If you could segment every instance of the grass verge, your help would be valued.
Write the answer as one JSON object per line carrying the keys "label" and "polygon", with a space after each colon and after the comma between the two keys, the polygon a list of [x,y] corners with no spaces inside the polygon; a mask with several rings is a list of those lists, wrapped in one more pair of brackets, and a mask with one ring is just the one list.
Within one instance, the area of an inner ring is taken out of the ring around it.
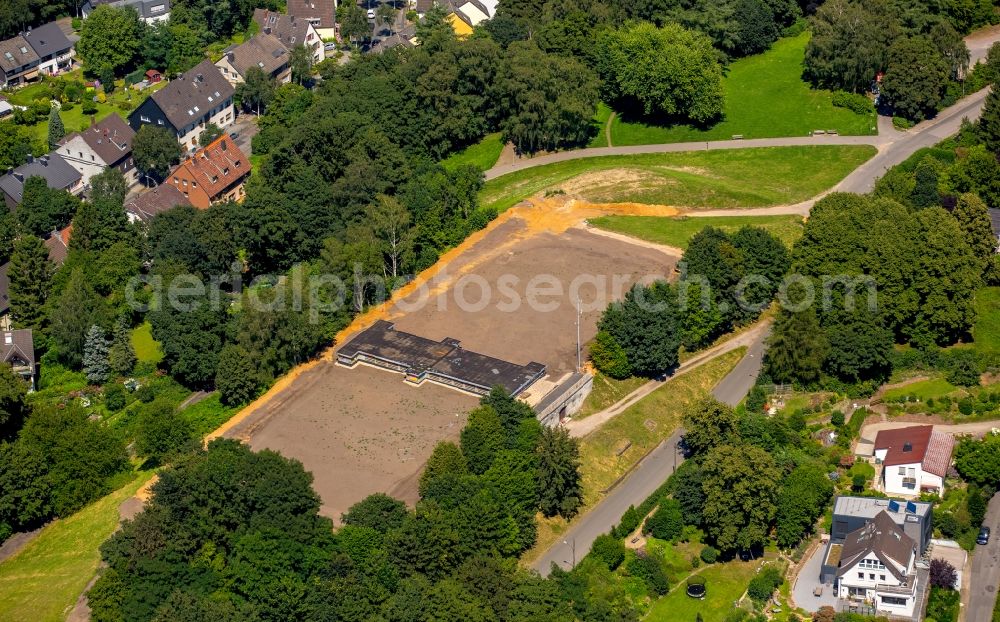
{"label": "grass verge", "polygon": [[651,242],[686,249],[690,240],[696,233],[709,226],[716,227],[731,234],[743,226],[754,226],[766,229],[779,238],[789,248],[801,237],[803,229],[803,219],[799,216],[758,216],[754,217],[732,216],[698,218],[684,217],[620,216],[614,215],[590,219],[589,224],[601,229],[627,235]]}
{"label": "grass verge", "polygon": [[813,130],[836,130],[843,135],[867,135],[877,133],[871,129],[876,123],[872,117],[833,106],[831,91],[811,89],[801,78],[804,55],[809,36],[809,32],[779,40],[766,52],[731,63],[723,80],[725,98],[724,119],[709,128],[703,128],[686,125],[665,126],[624,119],[618,114],[612,123],[612,141],[616,146],[718,140],[726,140],[737,134],[750,138],[804,136]]}
{"label": "grass verge", "polygon": [[810,198],[831,187],[877,152],[872,146],[824,146],[777,147],[593,157],[548,164],[507,174],[487,182],[479,195],[482,205],[502,211],[537,193],[558,189],[594,202],[629,202],[712,208],[760,207],[797,203]]}
{"label": "grass verge", "polygon": [[504,146],[500,133],[494,133],[486,136],[479,142],[469,146],[445,159],[441,163],[447,170],[454,170],[463,165],[473,165],[485,171],[493,167],[499,158]]}
{"label": "grass verge", "polygon": [[632,377],[622,380],[616,380],[597,371],[593,383],[593,389],[586,399],[580,411],[573,416],[574,419],[581,419],[610,407],[644,384],[648,379],[637,377]]}
{"label": "grass verge", "polygon": [[985,287],[978,290],[975,297],[975,303],[977,318],[972,331],[975,349],[979,352],[992,354],[1000,351],[1000,287]]}
{"label": "grass verge", "polygon": [[99,546],[116,530],[119,519],[118,506],[134,494],[151,476],[153,472],[143,472],[126,486],[88,506],[71,517],[53,522],[20,552],[0,565],[0,620],[13,622],[27,620],[42,622],[63,620],[97,570],[100,560]]}

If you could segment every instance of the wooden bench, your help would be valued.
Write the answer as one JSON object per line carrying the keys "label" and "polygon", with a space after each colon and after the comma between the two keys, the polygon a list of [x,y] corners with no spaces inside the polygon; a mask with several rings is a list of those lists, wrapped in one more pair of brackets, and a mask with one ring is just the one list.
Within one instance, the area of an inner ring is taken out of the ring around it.
{"label": "wooden bench", "polygon": [[741,134],[735,134],[730,138],[733,140],[743,140],[744,138],[745,137]]}

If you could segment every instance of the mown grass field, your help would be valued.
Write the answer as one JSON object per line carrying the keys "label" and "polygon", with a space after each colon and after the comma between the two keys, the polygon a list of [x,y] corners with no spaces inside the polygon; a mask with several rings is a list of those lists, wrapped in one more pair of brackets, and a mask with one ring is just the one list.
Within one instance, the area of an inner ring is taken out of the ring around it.
{"label": "mown grass field", "polygon": [[445,159],[441,163],[446,169],[453,170],[463,165],[473,165],[485,171],[493,167],[499,158],[504,146],[500,133],[494,133],[486,136],[478,143],[469,146]]}
{"label": "mown grass field", "polygon": [[960,390],[943,378],[934,378],[913,383],[887,390],[883,396],[883,400],[887,402],[899,400],[908,396],[915,396],[919,399],[924,402],[931,398],[936,399]]}
{"label": "mown grass field", "polygon": [[733,603],[740,598],[757,571],[760,561],[733,561],[710,566],[698,573],[697,577],[704,580],[706,585],[706,597],[701,600],[691,598],[686,595],[686,584],[672,585],[669,593],[653,603],[645,620],[649,622],[672,622],[684,620],[694,621],[699,614],[704,622],[722,622],[734,608]]}
{"label": "mown grass field", "polygon": [[507,174],[487,182],[479,195],[482,205],[502,211],[533,195],[549,190],[560,190],[593,202],[630,202],[688,207],[718,208],[761,207],[796,203],[810,198],[831,187],[877,152],[872,146],[826,146],[777,147],[594,157],[548,164]]}
{"label": "mown grass field", "polygon": [[622,119],[618,114],[612,122],[612,144],[617,146],[730,139],[733,135],[740,134],[747,138],[804,136],[813,130],[836,130],[845,135],[859,135],[874,134],[875,119],[832,106],[832,92],[812,89],[801,79],[803,56],[810,36],[808,32],[780,40],[767,52],[731,63],[723,80],[725,99],[724,118],[710,128],[700,128],[687,125],[662,126],[643,120]]}
{"label": "mown grass field", "polygon": [[648,381],[644,378],[633,377],[622,380],[617,380],[597,371],[594,379],[592,391],[587,397],[580,411],[573,416],[574,419],[581,419],[600,411],[616,403]]}
{"label": "mown grass field", "polygon": [[614,215],[589,219],[589,224],[600,229],[620,233],[651,242],[686,249],[691,238],[705,227],[711,226],[732,233],[744,226],[752,226],[764,228],[774,234],[789,248],[801,237],[803,229],[803,220],[800,216],[726,217],[708,217],[704,218],[676,217],[622,216]]}
{"label": "mown grass field", "polygon": [[151,476],[152,472],[142,472],[133,481],[68,518],[57,520],[48,526],[20,552],[0,565],[0,622],[53,622],[63,620],[97,570],[100,560],[99,545],[112,534],[118,525],[120,504],[133,495]]}

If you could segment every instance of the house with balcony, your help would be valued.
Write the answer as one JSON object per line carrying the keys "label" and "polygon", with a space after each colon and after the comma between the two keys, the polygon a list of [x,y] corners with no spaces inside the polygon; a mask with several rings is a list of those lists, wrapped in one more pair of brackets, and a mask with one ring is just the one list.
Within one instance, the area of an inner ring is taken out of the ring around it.
{"label": "house with balcony", "polygon": [[884,510],[863,526],[849,533],[844,542],[831,550],[836,559],[828,558],[827,562],[836,562],[836,593],[840,599],[861,604],[880,615],[912,617],[923,596],[917,570],[918,552],[917,543],[900,528]]}
{"label": "house with balcony", "polygon": [[251,173],[251,167],[248,159],[228,135],[223,135],[180,164],[170,175],[164,183],[175,187],[192,206],[201,209],[206,209],[212,204],[227,201],[241,201],[244,197],[244,183]]}
{"label": "house with balcony", "polygon": [[118,114],[111,114],[98,123],[93,120],[89,129],[67,135],[61,140],[56,152],[61,157],[82,175],[84,185],[89,187],[91,178],[110,168],[117,168],[123,175],[130,186],[138,181],[138,173],[132,158],[132,143],[136,133]]}
{"label": "house with balcony", "polygon": [[322,38],[315,27],[308,20],[264,9],[255,9],[253,19],[261,33],[271,35],[277,38],[288,50],[292,50],[295,46],[304,46],[308,50],[313,64],[321,62],[326,57]]}
{"label": "house with balcony", "polygon": [[185,149],[197,149],[199,135],[210,123],[223,128],[233,123],[235,116],[233,104],[234,87],[211,61],[207,59],[168,83],[165,87],[154,93],[129,115],[128,123],[136,133],[144,124],[163,128],[169,131]]}
{"label": "house with balcony", "polygon": [[934,430],[933,425],[923,425],[881,431],[877,434],[874,445],[874,455],[878,471],[877,482],[883,491],[891,495],[917,496],[923,492],[943,494],[945,476],[950,465],[955,441],[949,434]]}
{"label": "house with balcony", "polygon": [[260,33],[243,43],[225,50],[221,59],[215,63],[226,79],[234,86],[246,81],[247,72],[256,67],[280,85],[291,81],[290,52],[276,36]]}
{"label": "house with balcony", "polygon": [[39,57],[21,34],[17,36],[0,42],[0,87],[11,87],[20,86],[39,77]]}
{"label": "house with balcony", "polygon": [[55,21],[28,30],[21,35],[39,58],[38,65],[39,71],[44,74],[54,75],[73,69],[75,53],[74,45]]}
{"label": "house with balcony", "polygon": [[336,18],[337,4],[336,0],[288,0],[286,9],[288,15],[310,23],[323,40],[332,40],[338,37]]}

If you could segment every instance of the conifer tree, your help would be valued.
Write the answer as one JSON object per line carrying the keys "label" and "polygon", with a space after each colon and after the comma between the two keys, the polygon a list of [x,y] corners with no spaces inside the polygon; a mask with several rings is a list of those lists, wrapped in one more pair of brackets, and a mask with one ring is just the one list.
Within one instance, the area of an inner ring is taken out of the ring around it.
{"label": "conifer tree", "polygon": [[130,374],[134,368],[137,360],[134,348],[131,342],[128,318],[125,314],[118,318],[115,328],[112,343],[108,354],[111,372],[123,376]]}
{"label": "conifer tree", "polygon": [[48,124],[48,144],[50,149],[57,149],[60,140],[65,136],[65,128],[60,116],[58,107],[52,107],[49,115]]}
{"label": "conifer tree", "polygon": [[103,329],[99,326],[93,325],[88,332],[84,346],[83,363],[83,371],[89,382],[96,384],[103,384],[109,379],[110,375],[109,353],[107,340]]}
{"label": "conifer tree", "polygon": [[44,325],[45,316],[44,305],[50,289],[53,267],[48,258],[48,252],[42,240],[32,235],[22,235],[15,243],[8,271],[11,320],[16,328],[41,329]]}

